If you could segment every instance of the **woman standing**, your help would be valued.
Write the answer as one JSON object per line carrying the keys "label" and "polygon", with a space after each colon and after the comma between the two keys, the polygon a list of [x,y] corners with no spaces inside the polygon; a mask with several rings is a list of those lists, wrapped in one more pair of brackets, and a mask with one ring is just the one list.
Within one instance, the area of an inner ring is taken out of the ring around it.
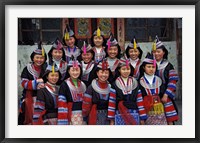
{"label": "woman standing", "polygon": [[105,50],[106,52],[106,59],[108,63],[112,74],[110,75],[108,80],[110,83],[116,80],[116,79],[119,75],[118,71],[116,70],[119,64],[120,55],[121,51],[120,47],[117,41],[113,36],[111,32],[110,37],[107,41],[107,45]]}
{"label": "woman standing", "polygon": [[166,111],[164,111],[164,108],[162,103],[160,99],[162,99],[163,98],[164,90],[163,91],[164,85],[163,87],[162,81],[159,77],[155,75],[156,69],[156,61],[153,55],[149,53],[147,53],[147,55],[144,60],[140,68],[141,68],[141,72],[140,72],[142,76],[139,81],[140,85],[141,92],[144,100],[144,104],[148,117],[146,121],[145,120],[145,124],[150,125],[165,125],[167,124],[166,117]]}
{"label": "woman standing", "polygon": [[61,84],[59,92],[58,101],[58,124],[61,125],[79,125],[86,124],[83,122],[82,111],[82,106],[83,96],[86,90],[86,87],[84,83],[80,80],[81,76],[81,68],[80,63],[76,60],[72,60],[68,63],[67,72],[69,74],[69,78],[68,78]]}
{"label": "woman standing", "polygon": [[92,81],[96,76],[95,72],[96,66],[94,62],[94,51],[92,49],[91,45],[86,43],[85,41],[81,49],[81,60],[82,58],[81,62],[82,72],[81,80],[85,83],[86,87],[88,87],[90,85]]}
{"label": "woman standing", "polygon": [[143,52],[140,47],[136,40],[136,38],[134,38],[134,40],[133,38],[127,47],[126,50],[126,54],[130,61],[131,67],[131,76],[135,77],[138,81],[140,77],[140,73],[139,71],[141,63],[142,63],[141,60]]}
{"label": "woman standing", "polygon": [[115,90],[111,88],[111,86],[107,81],[110,74],[108,63],[104,60],[98,64],[96,73],[98,77],[98,78],[93,80],[91,84],[87,89],[84,95],[82,108],[83,112],[83,116],[85,121],[88,122],[89,125],[114,125],[115,107],[116,97]]}
{"label": "woman standing", "polygon": [[130,64],[129,60],[123,57],[123,58],[120,59],[120,63],[118,68],[120,75],[113,84],[113,86],[116,91],[117,107],[115,119],[115,124],[118,125],[137,125],[141,124],[144,125],[144,122],[147,118],[146,112],[144,107],[143,104],[143,100],[141,92],[139,89],[137,80],[133,77],[130,76],[131,71]]}
{"label": "woman standing", "polygon": [[106,55],[105,50],[105,39],[103,35],[105,34],[99,29],[101,28],[99,28],[93,33],[91,47],[92,45],[95,54],[94,58],[95,64],[97,64],[104,59]]}
{"label": "woman standing", "polygon": [[32,122],[34,106],[37,94],[37,85],[38,87],[39,83],[43,83],[42,75],[44,74],[46,67],[47,66],[45,62],[47,59],[47,57],[43,47],[42,48],[41,42],[40,42],[37,49],[33,51],[30,57],[31,57],[32,62],[27,65],[23,70],[21,76],[21,84],[24,89],[21,101],[22,100],[21,112],[19,116],[19,124],[23,124],[28,125],[32,124]]}
{"label": "woman standing", "polygon": [[34,125],[57,125],[57,116],[58,110],[57,106],[58,100],[58,92],[59,88],[58,84],[61,77],[61,74],[59,70],[56,65],[55,66],[53,62],[52,65],[48,65],[47,69],[44,75],[43,74],[43,79],[45,84],[44,88],[40,88],[37,92],[37,96],[35,105],[34,109],[33,122]]}
{"label": "woman standing", "polygon": [[77,40],[72,29],[68,26],[70,25],[66,25],[66,28],[64,33],[63,42],[66,47],[64,48],[66,57],[66,62],[68,63],[71,59],[72,55],[75,59],[76,58],[80,55],[80,49],[76,46],[77,44]]}
{"label": "woman standing", "polygon": [[67,64],[65,54],[62,43],[60,42],[58,38],[57,38],[53,44],[49,52],[48,53],[49,61],[49,65],[52,65],[54,62],[56,66],[59,70],[62,76],[60,77],[61,79],[58,84],[60,85],[62,82],[63,81],[64,81],[66,76]]}
{"label": "woman standing", "polygon": [[[164,95],[161,100],[164,103],[168,124],[173,125],[175,120],[176,122],[178,119],[178,110],[177,110],[175,102],[174,103],[176,88],[176,84],[178,80],[178,75],[173,66],[167,59],[168,59],[168,51],[164,45],[161,41],[160,42],[157,36],[156,37],[154,45],[157,47],[154,47],[153,53],[154,53],[156,61],[158,67],[156,73],[156,75],[160,77],[161,78],[165,88],[164,91]],[[175,110],[174,108],[175,105]]]}

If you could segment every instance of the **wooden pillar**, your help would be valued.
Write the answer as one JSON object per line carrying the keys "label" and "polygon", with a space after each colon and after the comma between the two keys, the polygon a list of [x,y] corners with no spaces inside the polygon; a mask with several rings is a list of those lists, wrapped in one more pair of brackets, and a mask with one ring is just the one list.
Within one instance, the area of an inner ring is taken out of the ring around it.
{"label": "wooden pillar", "polygon": [[121,51],[124,52],[125,50],[125,27],[124,18],[117,18],[117,29],[118,41],[121,48]]}

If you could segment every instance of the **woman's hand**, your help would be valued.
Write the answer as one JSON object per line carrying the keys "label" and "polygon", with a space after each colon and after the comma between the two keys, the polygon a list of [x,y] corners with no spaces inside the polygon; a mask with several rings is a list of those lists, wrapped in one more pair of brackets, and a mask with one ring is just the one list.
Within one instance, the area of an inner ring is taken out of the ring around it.
{"label": "woman's hand", "polygon": [[44,82],[42,78],[40,78],[35,81],[38,83],[43,83]]}
{"label": "woman's hand", "polygon": [[141,120],[140,123],[140,125],[145,125],[145,121],[143,120]]}
{"label": "woman's hand", "polygon": [[110,120],[110,125],[114,125],[114,123],[115,125],[114,120]]}
{"label": "woman's hand", "polygon": [[161,100],[163,103],[167,103],[168,95],[166,94],[164,94]]}
{"label": "woman's hand", "polygon": [[44,83],[40,83],[37,85],[37,89],[44,88],[45,86],[45,84]]}

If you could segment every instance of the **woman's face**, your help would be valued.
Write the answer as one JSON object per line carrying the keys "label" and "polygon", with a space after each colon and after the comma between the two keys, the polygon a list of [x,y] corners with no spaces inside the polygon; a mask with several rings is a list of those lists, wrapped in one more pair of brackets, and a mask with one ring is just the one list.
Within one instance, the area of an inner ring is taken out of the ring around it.
{"label": "woman's face", "polygon": [[53,49],[52,54],[53,60],[54,58],[57,62],[58,61],[62,58],[63,54],[62,50],[59,50]]}
{"label": "woman's face", "polygon": [[98,79],[99,81],[104,83],[105,81],[106,83],[109,77],[109,70],[99,70],[97,73]]}
{"label": "woman's face", "polygon": [[138,49],[129,49],[129,53],[130,57],[132,60],[136,60],[138,57],[140,53]]}
{"label": "woman's face", "polygon": [[58,82],[59,78],[59,73],[57,72],[52,73],[54,72],[50,72],[47,77],[48,82],[52,84],[56,84]]}
{"label": "woman's face", "polygon": [[69,71],[68,71],[71,78],[74,79],[78,79],[78,78],[80,75],[81,71],[79,66],[75,67],[70,67]]}
{"label": "woman's face", "polygon": [[146,74],[150,75],[150,76],[155,74],[156,68],[153,64],[147,64],[144,66],[144,70]]}
{"label": "woman's face", "polygon": [[35,54],[33,58],[33,61],[36,66],[41,66],[45,61],[45,57],[41,55]]}
{"label": "woman's face", "polygon": [[130,66],[126,67],[128,66],[122,66],[122,68],[121,66],[119,70],[121,77],[126,78],[128,78],[131,72],[131,70]]}
{"label": "woman's face", "polygon": [[81,54],[83,61],[86,63],[90,63],[88,62],[92,61],[93,55],[91,52],[86,52],[88,53],[82,53],[82,56]]}
{"label": "woman's face", "polygon": [[75,38],[74,37],[70,37],[69,40],[65,40],[65,41],[68,47],[69,46],[71,48],[73,48],[75,43]]}
{"label": "woman's face", "polygon": [[102,46],[103,42],[103,37],[101,36],[94,36],[93,40],[95,45],[95,46],[99,47]]}
{"label": "woman's face", "polygon": [[110,58],[113,59],[117,57],[118,53],[118,47],[116,46],[111,46],[110,49],[107,49],[107,52]]}
{"label": "woman's face", "polygon": [[162,49],[156,49],[155,53],[154,53],[156,61],[161,61],[162,60],[165,53]]}

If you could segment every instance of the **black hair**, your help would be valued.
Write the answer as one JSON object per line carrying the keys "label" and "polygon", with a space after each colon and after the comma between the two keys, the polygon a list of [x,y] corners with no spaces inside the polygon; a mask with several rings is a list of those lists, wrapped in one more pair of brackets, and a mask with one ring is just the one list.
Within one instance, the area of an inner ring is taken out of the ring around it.
{"label": "black hair", "polygon": [[163,59],[168,59],[168,51],[164,45],[161,46],[157,49],[162,49],[165,54],[163,55]]}
{"label": "black hair", "polygon": [[[80,56],[77,57],[78,61],[82,61],[83,60],[82,57],[83,52],[84,53],[81,49]],[[88,52],[92,53],[93,57],[92,56],[92,60],[94,60],[95,54],[93,50],[93,49],[90,50],[85,52],[88,53]]]}
{"label": "black hair", "polygon": [[[77,46],[78,42],[78,40],[75,36],[75,35],[69,37],[73,37],[75,40],[74,46]],[[67,46],[66,42],[65,41],[65,37],[63,35],[62,41],[65,46]]]}
{"label": "black hair", "polygon": [[[95,36],[97,35],[92,35],[91,40],[91,46],[94,47],[95,46],[94,41],[94,36]],[[106,40],[104,36],[102,34],[101,37],[103,37],[103,41],[102,46],[105,47],[106,45]]]}
{"label": "black hair", "polygon": [[[35,55],[43,55],[41,54],[37,54],[39,53],[32,52],[32,54],[30,56],[32,63],[33,61],[33,59]],[[47,57],[46,52],[44,56],[45,56],[45,60],[44,63],[47,59]]]}
{"label": "black hair", "polygon": [[[127,59],[128,58],[130,58],[129,51],[130,49],[134,49],[135,48],[131,47],[128,45],[125,52],[126,52]],[[139,59],[143,58],[142,57],[143,52],[140,47],[137,47],[138,51],[139,49],[140,54],[138,56]]]}
{"label": "black hair", "polygon": [[[140,70],[140,74],[139,79],[143,76],[144,76],[144,71],[145,73],[144,68],[147,64],[152,64],[153,66],[153,63],[151,63],[143,62],[141,66],[140,67],[139,72]],[[155,72],[157,71],[157,63],[156,66],[156,71]],[[155,74],[157,73],[153,73]]]}
{"label": "black hair", "polygon": [[[56,51],[56,48],[52,46],[52,47],[48,53],[49,61],[50,66],[53,62],[52,52],[55,48]],[[62,58],[63,61],[66,61],[66,58],[64,49],[63,48],[61,49],[63,53]]]}
{"label": "black hair", "polygon": [[[102,68],[96,67],[95,73],[96,71],[96,77],[94,78],[98,78],[97,73],[99,70],[104,70]],[[112,74],[112,73],[110,69],[109,67],[109,69],[105,69],[109,71],[109,78]]]}
{"label": "black hair", "polygon": [[[71,67],[74,67],[71,65],[66,67],[68,68],[67,69],[65,79],[69,78],[70,76],[69,71]],[[82,73],[82,69],[80,65],[79,66],[80,70],[80,74],[78,78],[80,81],[81,79]]]}
{"label": "black hair", "polygon": [[[115,57],[119,59],[120,59],[121,51],[121,49],[118,43],[117,45],[113,45],[113,46],[117,46],[118,52],[117,56]],[[109,56],[107,52],[108,47],[107,44],[105,49],[106,55],[106,57],[110,57]]]}
{"label": "black hair", "polygon": [[[45,70],[47,71],[43,74],[42,78],[45,84],[48,80],[47,79],[47,78],[50,72],[53,72],[49,70]],[[58,72],[59,74],[59,78],[56,84],[57,85],[60,83],[62,76],[59,70],[54,72]]]}

